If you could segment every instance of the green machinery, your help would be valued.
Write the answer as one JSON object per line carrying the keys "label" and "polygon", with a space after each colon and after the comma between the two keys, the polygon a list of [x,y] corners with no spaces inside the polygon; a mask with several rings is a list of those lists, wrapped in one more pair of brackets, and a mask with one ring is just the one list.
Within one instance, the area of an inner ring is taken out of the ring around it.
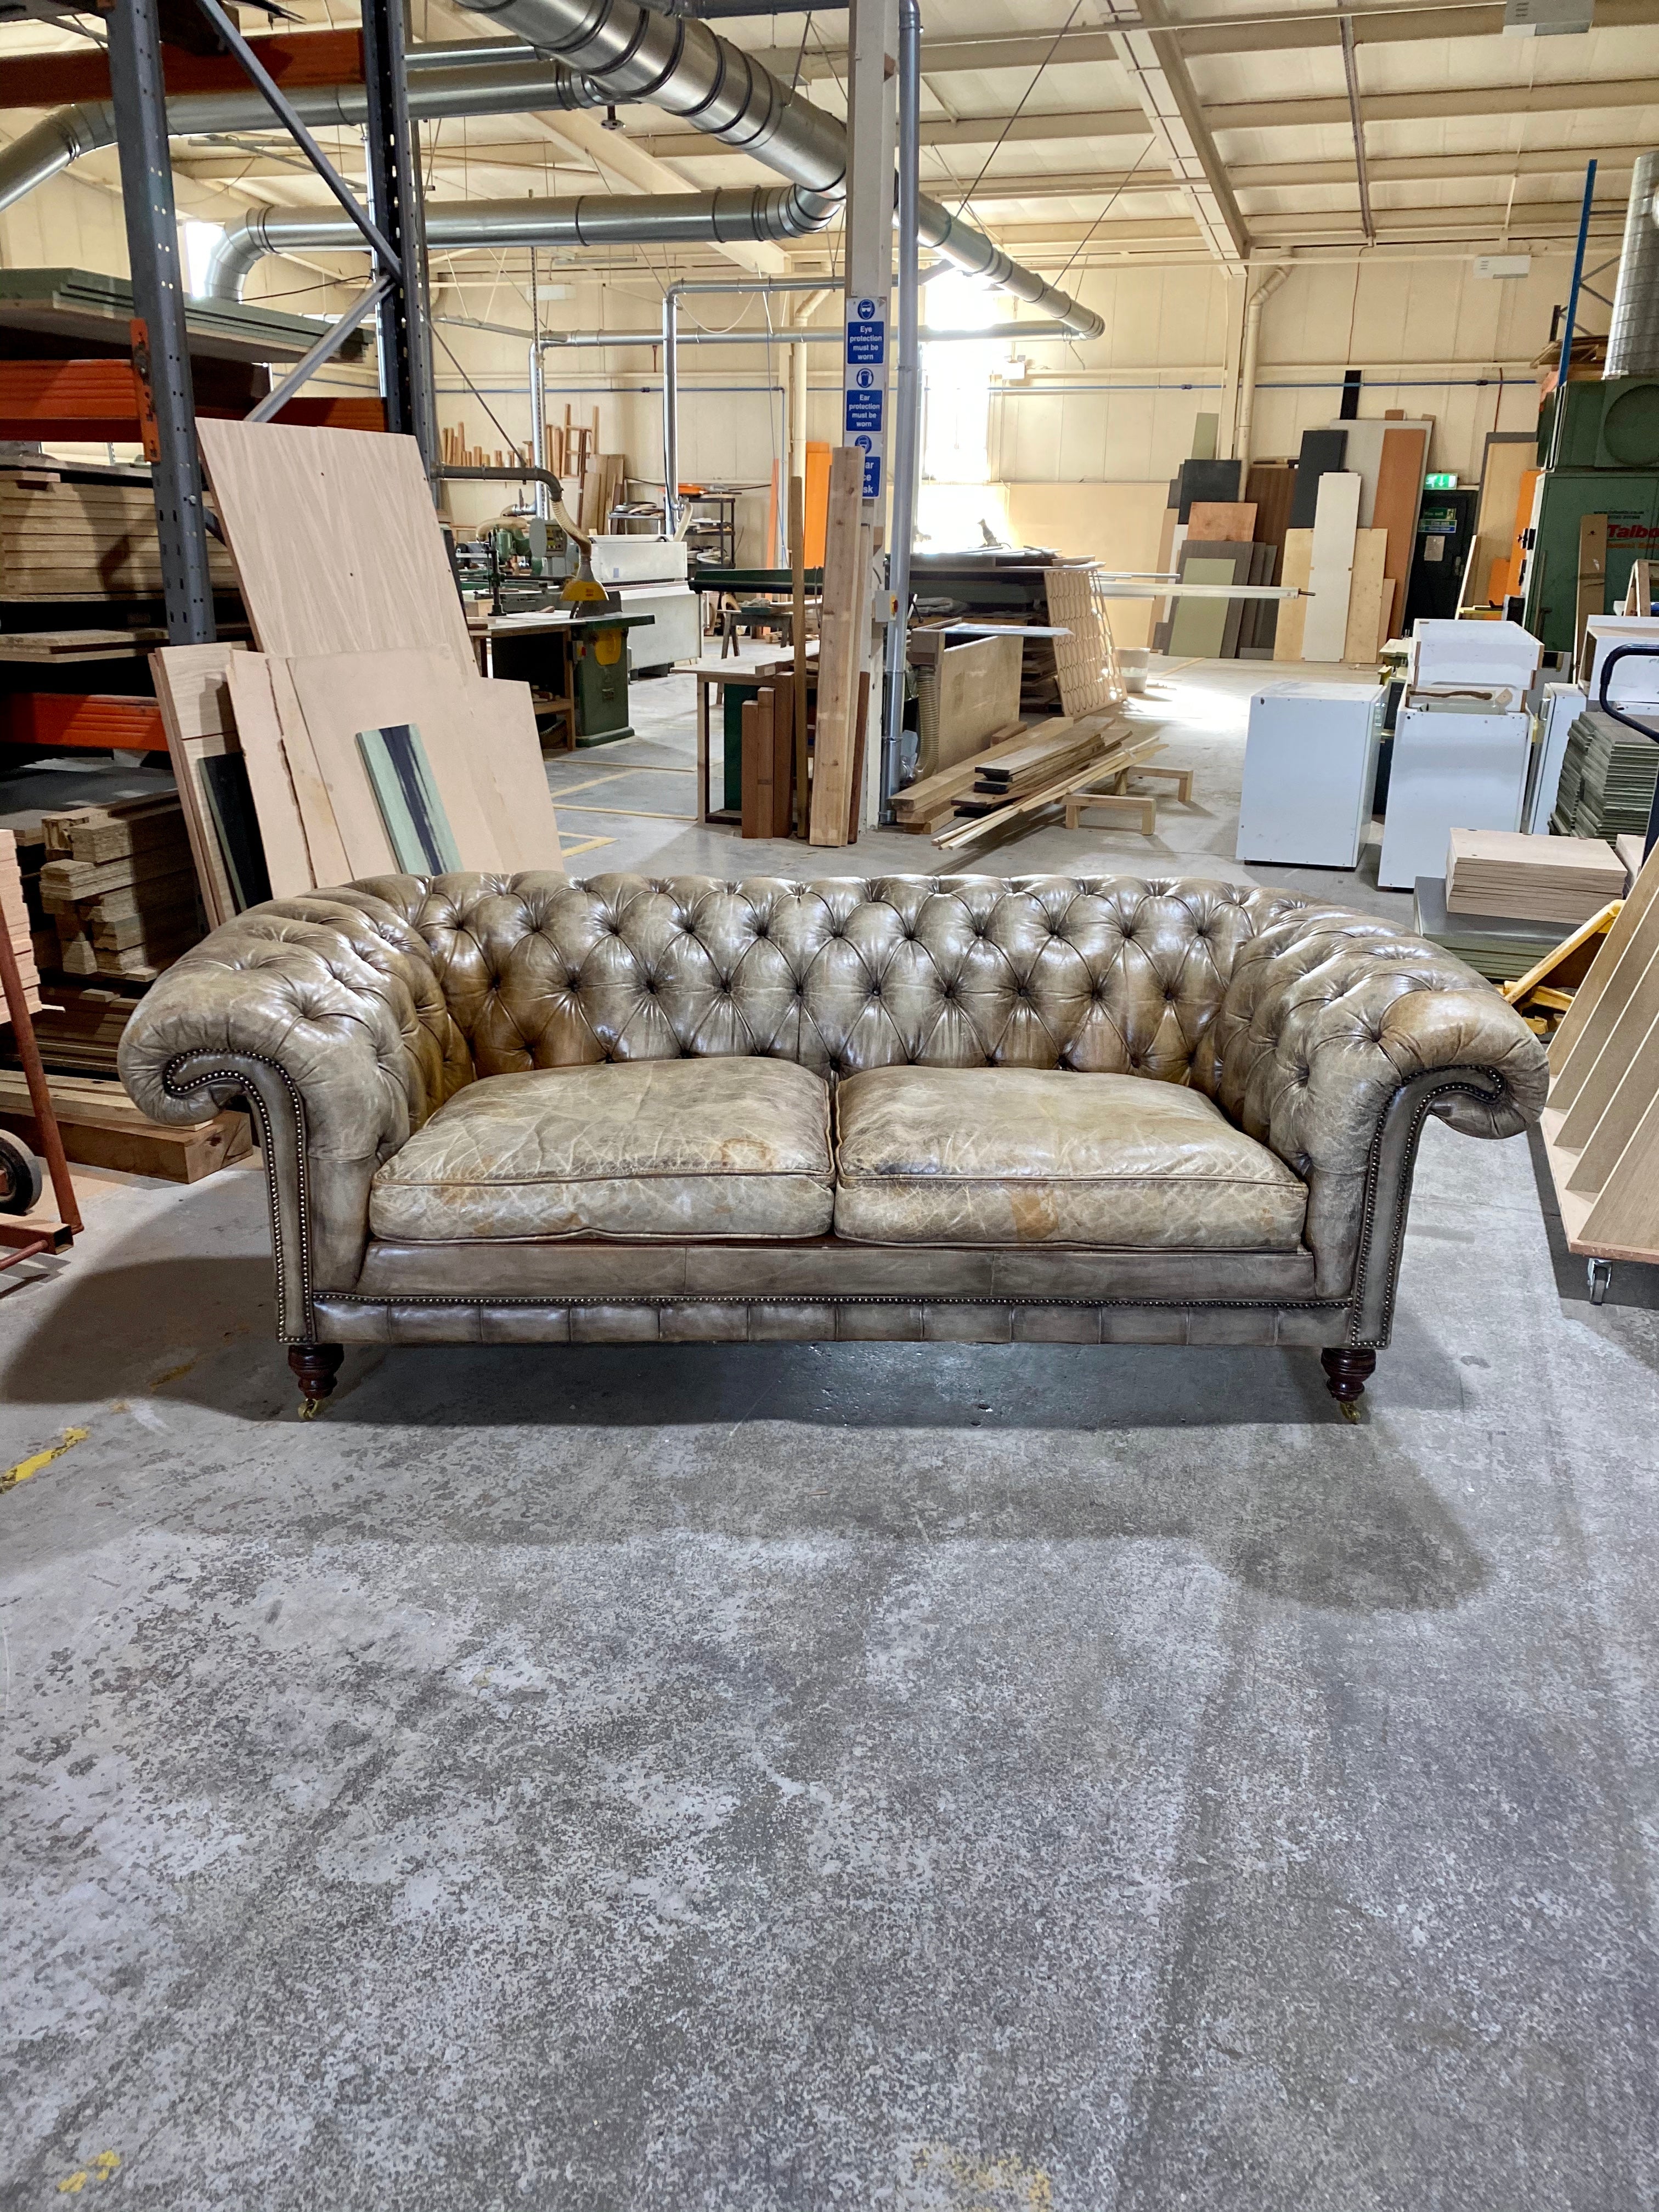
{"label": "green machinery", "polygon": [[1588,516],[1607,517],[1607,561],[1602,613],[1623,605],[1633,560],[1659,558],[1659,377],[1632,376],[1569,383],[1565,388],[1565,414],[1554,467],[1548,465],[1561,390],[1547,399],[1539,418],[1539,460],[1547,471],[1539,483],[1528,550],[1522,622],[1548,650],[1571,654],[1579,606],[1581,526]]}

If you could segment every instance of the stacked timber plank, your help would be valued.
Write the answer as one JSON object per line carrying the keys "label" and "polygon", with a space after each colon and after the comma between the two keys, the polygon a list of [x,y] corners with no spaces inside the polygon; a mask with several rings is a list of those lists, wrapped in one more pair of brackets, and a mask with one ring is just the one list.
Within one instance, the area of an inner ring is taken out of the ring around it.
{"label": "stacked timber plank", "polygon": [[181,807],[170,795],[43,816],[46,858],[40,872],[40,896],[58,936],[58,968],[69,975],[106,975],[149,981],[202,936],[193,866]]}
{"label": "stacked timber plank", "polygon": [[1061,716],[1001,739],[967,760],[901,789],[893,799],[896,826],[915,833],[930,834],[957,818],[958,805],[971,804],[981,778],[987,780],[1006,762],[1030,760],[1032,746],[1041,746],[1041,757],[1050,777],[1092,757],[1099,750],[1099,722],[1081,725]]}
{"label": "stacked timber plank", "polygon": [[[49,471],[0,473],[0,601],[124,600],[159,596],[161,590],[161,559],[153,494],[148,485],[65,481]],[[210,542],[210,574],[216,589],[234,589],[236,577],[224,547]]]}
{"label": "stacked timber plank", "polygon": [[[26,1002],[31,1012],[39,1012],[40,1005],[38,969],[34,953],[32,918],[26,898],[15,832],[0,830],[0,927],[4,929],[19,968]],[[7,1019],[5,1006],[0,1002],[0,1023]]]}
{"label": "stacked timber plank", "polygon": [[1573,723],[1569,732],[1551,823],[1552,830],[1565,836],[1613,839],[1622,835],[1645,833],[1659,769],[1659,746],[1595,708],[1587,708]]}
{"label": "stacked timber plank", "polygon": [[1449,840],[1445,905],[1450,916],[1480,915],[1575,927],[1625,893],[1626,867],[1613,849],[1601,840],[1454,829]]}
{"label": "stacked timber plank", "polygon": [[[222,1110],[207,1122],[177,1127],[155,1123],[141,1112],[116,1082],[70,1075],[52,1074],[49,1087],[66,1155],[70,1162],[191,1183],[249,1152],[252,1133],[247,1116],[233,1109]],[[40,1140],[22,1073],[0,1068],[0,1125],[13,1130],[38,1151]]]}

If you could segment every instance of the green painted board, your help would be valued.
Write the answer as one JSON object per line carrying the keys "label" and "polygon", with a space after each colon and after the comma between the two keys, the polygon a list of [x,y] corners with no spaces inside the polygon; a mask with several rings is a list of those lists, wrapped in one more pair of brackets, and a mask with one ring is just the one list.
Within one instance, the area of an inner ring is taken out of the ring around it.
{"label": "green painted board", "polygon": [[357,744],[398,867],[410,874],[426,875],[459,871],[462,859],[416,726],[398,725],[356,732]]}
{"label": "green painted board", "polygon": [[[1176,599],[1169,647],[1170,654],[1183,657],[1219,658],[1230,603],[1222,599]],[[1194,584],[1231,584],[1236,581],[1236,561],[1231,556],[1222,559],[1195,557],[1183,561],[1182,580]]]}

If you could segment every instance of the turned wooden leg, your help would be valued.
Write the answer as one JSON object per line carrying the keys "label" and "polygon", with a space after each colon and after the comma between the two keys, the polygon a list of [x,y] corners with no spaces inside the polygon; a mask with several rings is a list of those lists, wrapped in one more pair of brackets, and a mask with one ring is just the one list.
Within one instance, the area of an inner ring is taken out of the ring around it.
{"label": "turned wooden leg", "polygon": [[325,1400],[334,1391],[336,1376],[343,1359],[343,1347],[329,1345],[292,1346],[289,1352],[289,1364],[298,1381],[302,1394],[299,1412],[301,1419],[314,1418]]}
{"label": "turned wooden leg", "polygon": [[1371,1350],[1339,1348],[1322,1350],[1321,1359],[1328,1377],[1328,1389],[1338,1402],[1346,1418],[1351,1420],[1358,1419],[1358,1401],[1363,1395],[1365,1382],[1376,1370],[1376,1354]]}

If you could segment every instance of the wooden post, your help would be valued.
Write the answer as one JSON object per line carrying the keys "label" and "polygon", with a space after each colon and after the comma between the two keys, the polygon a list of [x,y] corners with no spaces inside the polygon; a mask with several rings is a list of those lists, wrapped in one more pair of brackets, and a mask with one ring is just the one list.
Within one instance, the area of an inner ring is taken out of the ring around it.
{"label": "wooden post", "polygon": [[805,484],[803,477],[792,474],[788,485],[788,539],[792,582],[793,708],[794,763],[794,835],[805,840],[809,835],[807,750],[807,687],[805,605]]}
{"label": "wooden post", "polygon": [[819,645],[817,729],[810,840],[816,846],[842,846],[846,841],[860,672],[865,663],[868,574],[863,516],[863,455],[856,447],[840,447],[831,455]]}

